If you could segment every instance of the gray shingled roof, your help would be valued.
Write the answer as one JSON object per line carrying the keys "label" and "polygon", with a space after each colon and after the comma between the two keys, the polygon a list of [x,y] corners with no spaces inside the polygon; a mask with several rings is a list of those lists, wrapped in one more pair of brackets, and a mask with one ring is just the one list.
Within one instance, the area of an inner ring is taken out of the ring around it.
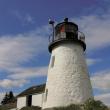
{"label": "gray shingled roof", "polygon": [[45,88],[45,84],[40,85],[34,86],[33,86],[25,90],[18,95],[16,96],[19,97],[26,96],[31,94],[42,93],[44,92]]}

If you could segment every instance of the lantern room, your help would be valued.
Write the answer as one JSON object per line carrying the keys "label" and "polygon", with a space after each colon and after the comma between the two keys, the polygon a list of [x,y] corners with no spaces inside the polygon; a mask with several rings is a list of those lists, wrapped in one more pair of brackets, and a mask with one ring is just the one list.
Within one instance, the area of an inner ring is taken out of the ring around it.
{"label": "lantern room", "polygon": [[61,38],[66,39],[64,38],[69,39],[78,39],[78,26],[75,24],[71,22],[68,22],[68,18],[66,18],[65,17],[64,22],[57,24],[55,28],[55,35],[54,40],[63,39]]}
{"label": "lantern room", "polygon": [[78,25],[72,22],[70,22],[69,23],[68,18],[65,18],[63,22],[59,23],[54,27],[54,21],[51,21],[50,19],[49,24],[51,24],[53,28],[53,33],[51,37],[50,35],[49,42],[50,40],[49,47],[49,52],[51,52],[54,47],[58,46],[63,43],[76,43],[82,46],[84,50],[86,49],[85,38],[84,34],[81,32],[79,32],[78,27]]}

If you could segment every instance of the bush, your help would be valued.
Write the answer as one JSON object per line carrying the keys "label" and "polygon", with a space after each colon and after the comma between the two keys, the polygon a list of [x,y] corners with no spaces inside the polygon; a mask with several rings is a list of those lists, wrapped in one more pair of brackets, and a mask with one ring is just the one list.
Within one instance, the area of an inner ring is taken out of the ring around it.
{"label": "bush", "polygon": [[9,104],[7,103],[12,103],[16,102],[16,98],[14,96],[12,91],[8,92],[10,93],[6,93],[2,101],[1,102],[2,105]]}
{"label": "bush", "polygon": [[83,106],[84,110],[109,110],[107,106],[100,101],[99,100],[95,101],[94,99],[90,99],[86,101]]}
{"label": "bush", "polygon": [[37,106],[33,106],[31,107],[24,107],[19,110],[41,110],[41,107]]}
{"label": "bush", "polygon": [[58,107],[43,109],[46,110],[82,110],[80,105],[71,104],[71,105],[63,107]]}
{"label": "bush", "polygon": [[10,110],[5,106],[0,106],[0,110]]}
{"label": "bush", "polygon": [[76,105],[74,104],[67,106],[63,107],[59,107],[44,109],[47,110],[109,110],[107,106],[105,105],[100,101],[95,101],[94,99],[91,99],[87,100],[84,104],[80,105]]}
{"label": "bush", "polygon": [[64,107],[53,108],[55,109],[53,110],[81,110],[81,109],[80,105],[71,104],[71,105]]}

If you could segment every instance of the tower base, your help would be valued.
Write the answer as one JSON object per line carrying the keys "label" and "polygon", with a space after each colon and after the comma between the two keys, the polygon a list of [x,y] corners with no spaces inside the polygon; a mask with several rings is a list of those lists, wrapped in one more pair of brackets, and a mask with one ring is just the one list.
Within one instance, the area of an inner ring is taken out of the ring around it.
{"label": "tower base", "polygon": [[68,42],[61,44],[52,50],[52,53],[50,62],[48,70],[48,75],[46,85],[43,102],[43,109],[55,107],[66,106],[73,104],[79,105],[84,103],[87,99],[92,98],[93,94],[92,93],[92,89],[89,76],[85,59],[83,47],[80,45],[76,43]]}
{"label": "tower base", "polygon": [[82,110],[82,105],[78,105],[72,104],[71,105],[60,107],[47,108],[41,110]]}

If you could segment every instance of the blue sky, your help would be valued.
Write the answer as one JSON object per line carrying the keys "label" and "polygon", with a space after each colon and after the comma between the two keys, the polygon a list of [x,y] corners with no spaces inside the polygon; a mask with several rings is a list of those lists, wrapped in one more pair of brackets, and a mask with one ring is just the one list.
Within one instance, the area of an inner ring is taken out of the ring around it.
{"label": "blue sky", "polygon": [[33,85],[42,84],[40,83],[45,83],[46,79],[48,64],[49,64],[50,54],[48,51],[48,37],[51,32],[51,30],[48,24],[48,19],[51,18],[57,22],[61,22],[66,16],[72,21],[78,24],[80,31],[84,32],[86,37],[87,49],[86,54],[89,71],[91,78],[91,80],[93,87],[95,98],[102,100],[105,104],[110,105],[110,62],[110,33],[110,1],[108,0],[50,0],[0,0],[0,94],[2,99],[4,92],[8,91],[13,90],[15,94],[19,93],[23,90]]}

